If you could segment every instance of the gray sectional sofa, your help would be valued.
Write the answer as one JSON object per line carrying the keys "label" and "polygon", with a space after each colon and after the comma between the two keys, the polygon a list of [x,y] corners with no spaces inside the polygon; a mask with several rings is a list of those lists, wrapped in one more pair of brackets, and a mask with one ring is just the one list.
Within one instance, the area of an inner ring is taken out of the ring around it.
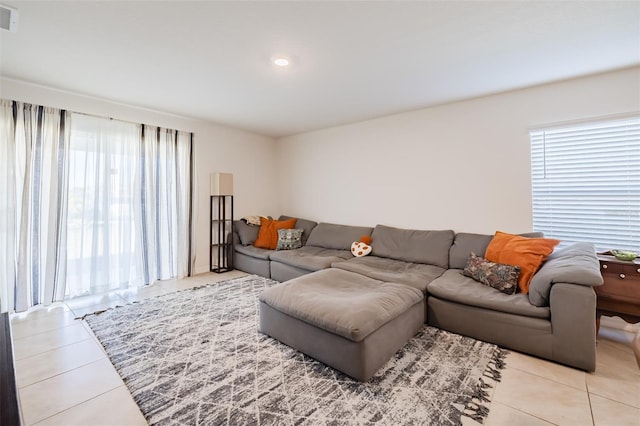
{"label": "gray sectional sofa", "polygon": [[[596,297],[593,287],[603,283],[595,250],[591,244],[581,243],[556,249],[535,275],[528,294],[507,295],[477,282],[461,274],[471,253],[482,257],[493,236],[441,230],[435,231],[402,229],[381,225],[376,228],[320,223],[298,218],[295,228],[303,228],[303,247],[294,250],[278,251],[253,248],[259,228],[250,226],[241,221],[235,222],[234,241],[234,264],[237,269],[283,282],[331,268],[348,272],[381,282],[402,284],[419,290],[425,296],[421,301],[427,323],[433,326],[588,371],[594,371],[596,336],[595,319]],[[364,257],[354,257],[350,251],[351,243],[365,235],[371,237],[372,254]],[[532,237],[541,236],[535,233],[522,235]]]}

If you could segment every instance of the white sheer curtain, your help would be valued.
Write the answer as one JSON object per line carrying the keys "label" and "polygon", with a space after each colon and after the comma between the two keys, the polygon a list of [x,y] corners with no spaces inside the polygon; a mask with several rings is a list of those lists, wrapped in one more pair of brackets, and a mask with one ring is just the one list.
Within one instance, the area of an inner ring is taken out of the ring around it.
{"label": "white sheer curtain", "polygon": [[180,278],[189,274],[191,232],[189,219],[191,212],[191,133],[76,114],[72,114],[71,125],[69,196],[67,278],[67,297],[149,284],[161,279]]}
{"label": "white sheer curtain", "polygon": [[72,114],[69,156],[68,217],[66,224],[67,242],[67,277],[66,296],[71,297],[89,293],[97,293],[144,284],[142,262],[141,227],[137,220],[136,207],[139,203],[140,179],[139,165],[141,125],[79,114]]}
{"label": "white sheer curtain", "polygon": [[157,280],[191,275],[192,255],[193,169],[192,134],[188,133],[73,113],[14,101],[0,100],[0,311],[22,311],[38,304],[47,304],[70,297],[149,284]]}
{"label": "white sheer curtain", "polygon": [[149,126],[144,126],[142,158],[143,171],[142,182],[143,187],[140,210],[143,227],[143,244],[146,248],[144,258],[145,278],[147,282],[174,277],[180,278],[190,274],[190,239],[191,191],[191,134],[189,133]]}
{"label": "white sheer curtain", "polygon": [[23,311],[36,304],[49,304],[53,301],[62,300],[64,292],[64,277],[60,267],[64,261],[65,241],[61,226],[65,217],[66,160],[68,140],[68,114],[61,110],[1,99],[0,124],[0,227],[0,311]]}

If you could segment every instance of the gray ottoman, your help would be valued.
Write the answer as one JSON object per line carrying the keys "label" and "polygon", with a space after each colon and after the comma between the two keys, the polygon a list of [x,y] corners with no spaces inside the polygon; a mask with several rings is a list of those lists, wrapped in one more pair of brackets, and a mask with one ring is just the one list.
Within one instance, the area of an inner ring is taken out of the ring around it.
{"label": "gray ottoman", "polygon": [[425,322],[424,296],[421,291],[405,285],[380,281],[341,269],[325,269],[279,284],[264,291],[260,297],[260,331],[360,381],[366,381],[415,335]]}

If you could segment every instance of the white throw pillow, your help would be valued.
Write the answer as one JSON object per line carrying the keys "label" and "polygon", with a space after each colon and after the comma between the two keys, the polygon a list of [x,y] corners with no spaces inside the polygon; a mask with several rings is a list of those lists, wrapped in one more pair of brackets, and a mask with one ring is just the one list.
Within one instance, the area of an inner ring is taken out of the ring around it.
{"label": "white throw pillow", "polygon": [[353,242],[351,246],[351,250],[352,254],[356,257],[362,257],[367,255],[371,253],[372,249],[372,247],[362,242]]}

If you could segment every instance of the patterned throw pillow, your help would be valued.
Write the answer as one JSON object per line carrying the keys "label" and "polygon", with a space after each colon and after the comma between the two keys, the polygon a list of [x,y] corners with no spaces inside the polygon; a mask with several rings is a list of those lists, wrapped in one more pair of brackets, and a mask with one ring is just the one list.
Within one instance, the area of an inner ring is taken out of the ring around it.
{"label": "patterned throw pillow", "polygon": [[465,268],[462,273],[466,276],[509,295],[514,294],[518,288],[518,280],[520,273],[520,267],[492,262],[477,256],[472,252],[469,257]]}
{"label": "patterned throw pillow", "polygon": [[303,229],[278,229],[278,240],[276,250],[288,250],[300,248],[302,245],[301,238],[304,231]]}
{"label": "patterned throw pillow", "polygon": [[278,236],[278,229],[292,229],[296,226],[297,219],[293,218],[281,221],[273,220],[265,217],[261,217],[261,223],[257,239],[253,242],[254,247],[274,250],[277,248]]}
{"label": "patterned throw pillow", "polygon": [[360,241],[362,242],[356,242],[352,243],[351,247],[351,251],[354,256],[357,257],[361,257],[366,256],[372,252],[372,247],[364,242]]}

